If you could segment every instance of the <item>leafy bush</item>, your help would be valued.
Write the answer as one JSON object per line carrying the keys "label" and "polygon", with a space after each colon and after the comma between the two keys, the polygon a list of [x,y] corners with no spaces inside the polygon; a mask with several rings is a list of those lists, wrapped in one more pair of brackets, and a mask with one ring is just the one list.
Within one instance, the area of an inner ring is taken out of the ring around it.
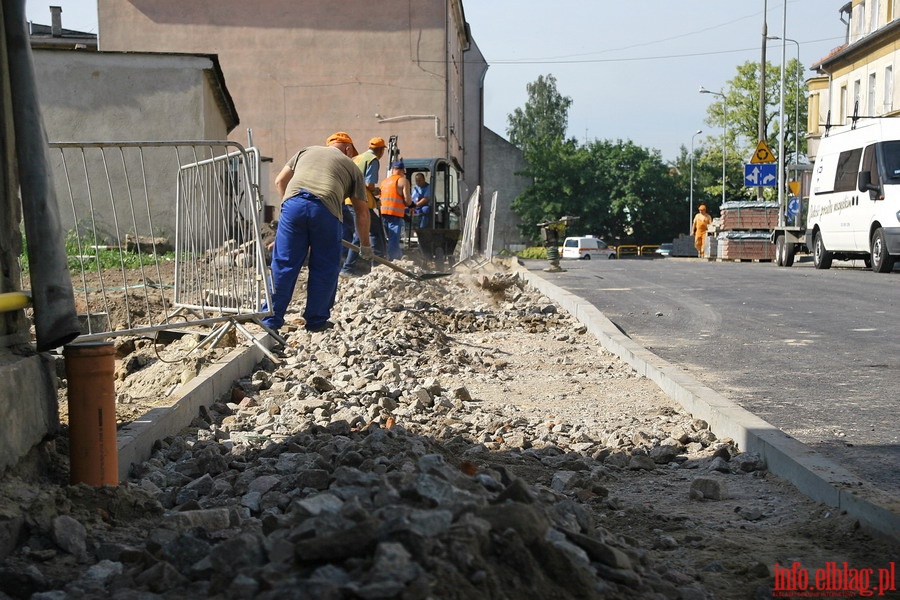
{"label": "leafy bush", "polygon": [[535,246],[533,247],[529,247],[518,253],[518,257],[526,259],[547,259],[547,255],[546,248],[542,246]]}

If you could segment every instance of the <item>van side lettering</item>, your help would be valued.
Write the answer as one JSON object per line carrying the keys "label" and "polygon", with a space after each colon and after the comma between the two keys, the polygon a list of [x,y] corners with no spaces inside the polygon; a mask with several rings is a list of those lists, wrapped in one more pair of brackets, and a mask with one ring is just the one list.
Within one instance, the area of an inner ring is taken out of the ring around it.
{"label": "van side lettering", "polygon": [[836,212],[840,212],[845,209],[849,208],[853,205],[853,201],[849,197],[834,203],[830,200],[825,204],[813,206],[810,207],[810,217],[816,218],[831,214]]}

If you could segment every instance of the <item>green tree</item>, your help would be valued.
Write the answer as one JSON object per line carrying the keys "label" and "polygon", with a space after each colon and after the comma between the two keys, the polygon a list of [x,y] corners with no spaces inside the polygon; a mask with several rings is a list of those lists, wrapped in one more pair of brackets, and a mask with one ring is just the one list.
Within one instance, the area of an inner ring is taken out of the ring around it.
{"label": "green tree", "polygon": [[527,154],[543,151],[564,139],[568,123],[568,110],[572,103],[571,98],[561,95],[557,90],[555,77],[551,75],[541,75],[532,83],[526,85],[528,98],[524,109],[518,108],[509,116],[507,132],[511,143],[523,150]]}
{"label": "green tree", "polygon": [[580,218],[568,233],[595,234],[613,242],[628,241],[651,243],[673,238],[680,230],[680,221],[688,219],[685,213],[687,193],[684,180],[662,161],[658,151],[640,147],[629,141],[594,141],[581,147],[575,139],[565,139],[568,111],[572,101],[557,91],[555,78],[551,74],[528,85],[528,100],[524,108],[516,110],[508,117],[510,141],[522,150],[527,166],[523,174],[534,182],[512,202],[512,209],[522,218],[522,233],[533,240],[540,239],[539,223],[568,215]]}
{"label": "green tree", "polygon": [[572,181],[576,174],[571,171],[577,149],[576,141],[564,139],[568,121],[568,110],[572,103],[571,98],[564,96],[557,90],[555,76],[546,75],[527,85],[528,99],[524,108],[517,108],[508,118],[507,132],[510,142],[522,150],[527,166],[522,174],[532,179],[533,183],[527,190],[513,201],[512,207],[522,220],[522,233],[533,240],[538,239],[540,231],[536,224],[549,220],[555,220],[567,214],[566,210],[574,203]]}
{"label": "green tree", "polygon": [[[726,152],[726,198],[730,200],[755,197],[757,191],[743,187],[743,164],[749,162],[759,140],[759,62],[749,61],[737,67],[737,74],[730,80],[722,91],[725,97],[710,95],[712,101],[707,109],[706,125],[721,129],[727,123],[727,137],[724,141]],[[784,124],[785,164],[805,158],[807,144],[805,139],[807,116],[806,88],[803,84],[801,65],[795,58],[787,63],[785,71],[785,112]],[[780,66],[767,63],[767,72],[765,96],[765,141],[773,152],[777,155],[780,123],[779,119],[781,79]],[[706,151],[701,159],[703,166],[718,164],[720,171],[718,179],[710,186],[703,189],[712,194],[717,187],[720,195],[722,189],[721,174],[723,139],[719,138],[707,138]]]}
{"label": "green tree", "polygon": [[673,238],[677,231],[680,216],[679,199],[684,197],[684,180],[663,161],[658,150],[643,148],[628,140],[604,141],[596,140],[586,147],[587,160],[584,168],[592,177],[592,191],[583,204],[583,221],[610,239],[649,243]]}

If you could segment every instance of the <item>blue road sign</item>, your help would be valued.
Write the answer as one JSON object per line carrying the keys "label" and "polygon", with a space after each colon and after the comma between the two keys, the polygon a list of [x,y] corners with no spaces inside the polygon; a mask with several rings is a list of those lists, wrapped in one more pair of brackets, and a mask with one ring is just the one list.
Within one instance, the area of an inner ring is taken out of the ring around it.
{"label": "blue road sign", "polygon": [[792,197],[788,200],[787,209],[787,214],[791,216],[795,216],[799,213],[800,209],[800,199],[796,197]]}
{"label": "blue road sign", "polygon": [[744,165],[744,183],[745,187],[775,187],[777,184],[777,164],[765,163],[751,163]]}

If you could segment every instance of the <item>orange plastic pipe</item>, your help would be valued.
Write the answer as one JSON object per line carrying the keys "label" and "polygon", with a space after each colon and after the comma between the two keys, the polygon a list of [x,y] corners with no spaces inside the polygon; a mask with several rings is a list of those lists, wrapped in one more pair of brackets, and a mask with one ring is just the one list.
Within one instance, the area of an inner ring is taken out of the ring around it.
{"label": "orange plastic pipe", "polygon": [[70,438],[70,480],[71,484],[84,483],[94,486],[118,485],[118,473],[114,373],[115,346],[109,342],[87,342],[65,345],[64,353],[67,380]]}

